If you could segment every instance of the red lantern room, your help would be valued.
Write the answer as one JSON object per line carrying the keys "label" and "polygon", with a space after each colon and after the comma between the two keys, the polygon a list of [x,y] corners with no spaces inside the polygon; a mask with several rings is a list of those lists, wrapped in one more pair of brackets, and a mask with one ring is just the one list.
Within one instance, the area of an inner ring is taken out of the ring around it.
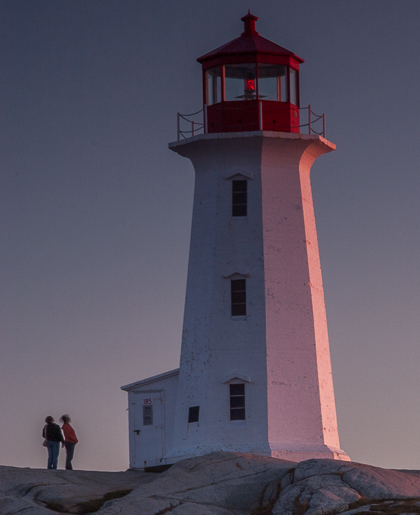
{"label": "red lantern room", "polygon": [[255,28],[257,17],[249,13],[241,19],[244,23],[244,31],[241,36],[197,59],[202,64],[205,123],[205,132],[211,133],[226,132],[237,132],[261,130],[300,133],[299,64],[305,61],[288,50],[260,36]]}

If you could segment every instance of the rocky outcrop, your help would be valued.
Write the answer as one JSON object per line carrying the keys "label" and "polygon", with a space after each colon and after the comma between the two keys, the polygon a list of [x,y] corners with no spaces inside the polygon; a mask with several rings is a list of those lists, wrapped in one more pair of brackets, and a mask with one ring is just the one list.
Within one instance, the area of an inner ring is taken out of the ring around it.
{"label": "rocky outcrop", "polygon": [[155,479],[151,475],[139,471],[117,472],[104,472],[24,469],[0,466],[0,515],[10,515],[20,513],[27,515],[35,515],[59,513],[71,513],[78,514],[96,511],[103,506],[107,499],[125,496],[135,488],[148,483]]}
{"label": "rocky outcrop", "polygon": [[0,515],[42,515],[58,513],[117,515],[162,515],[168,513],[179,515],[324,515],[370,513],[386,513],[390,515],[409,513],[420,513],[420,473],[416,471],[393,471],[356,463],[319,459],[296,463],[248,454],[220,452],[179,462],[165,472],[159,474],[140,471],[115,472],[55,471],[0,467]]}
{"label": "rocky outcrop", "polygon": [[132,515],[165,513],[169,511],[175,515],[228,515],[235,514],[242,515],[249,514],[256,510],[264,503],[274,503],[278,496],[278,486],[283,478],[292,471],[295,464],[291,462],[247,454],[221,452],[182,461],[176,464],[152,483],[135,490],[129,495],[119,501],[109,503],[108,507],[104,507],[103,514],[110,515],[116,513],[115,509],[118,505],[124,514]]}
{"label": "rocky outcrop", "polygon": [[295,470],[284,479],[279,497],[272,511],[273,515],[292,515],[305,513],[309,515],[366,513],[370,512],[395,514],[404,513],[420,513],[420,474],[415,471],[393,471],[356,463],[327,460],[308,460],[298,464]]}

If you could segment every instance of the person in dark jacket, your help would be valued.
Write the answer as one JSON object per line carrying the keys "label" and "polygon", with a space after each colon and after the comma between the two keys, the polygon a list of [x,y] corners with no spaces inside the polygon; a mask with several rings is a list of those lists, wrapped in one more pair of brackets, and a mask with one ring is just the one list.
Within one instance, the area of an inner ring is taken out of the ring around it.
{"label": "person in dark jacket", "polygon": [[48,452],[48,460],[47,469],[57,469],[57,464],[60,447],[60,441],[63,447],[64,445],[64,440],[62,432],[58,424],[54,424],[54,418],[51,416],[47,416],[45,420],[46,425],[43,427],[42,435],[45,439]]}

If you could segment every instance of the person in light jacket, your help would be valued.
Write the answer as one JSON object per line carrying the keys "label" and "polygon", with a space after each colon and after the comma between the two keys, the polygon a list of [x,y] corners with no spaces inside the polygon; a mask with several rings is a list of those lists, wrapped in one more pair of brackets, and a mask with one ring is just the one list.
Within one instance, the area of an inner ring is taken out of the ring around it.
{"label": "person in light jacket", "polygon": [[43,438],[46,440],[46,445],[48,452],[48,458],[47,469],[57,469],[57,464],[60,447],[60,441],[64,447],[64,438],[59,425],[54,423],[54,418],[51,416],[47,416],[45,420],[46,425],[44,427],[42,433]]}
{"label": "person in light jacket", "polygon": [[60,421],[63,422],[62,429],[64,436],[64,445],[66,449],[66,470],[73,470],[72,464],[72,460],[74,455],[75,446],[78,442],[76,435],[74,430],[70,424],[71,420],[69,414],[65,414],[60,417]]}

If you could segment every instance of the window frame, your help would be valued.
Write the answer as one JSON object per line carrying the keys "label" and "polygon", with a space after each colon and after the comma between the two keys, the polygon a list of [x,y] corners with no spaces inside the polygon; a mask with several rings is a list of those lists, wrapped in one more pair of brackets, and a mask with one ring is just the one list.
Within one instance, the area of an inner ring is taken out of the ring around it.
{"label": "window frame", "polygon": [[199,418],[200,406],[191,406],[190,408],[189,406],[188,417],[188,424],[193,423],[197,423],[199,422]]}
{"label": "window frame", "polygon": [[[264,100],[264,95],[260,95],[260,88],[264,94],[263,83],[260,83],[260,71],[265,67],[272,66],[284,66],[286,73],[281,75],[275,76],[277,79],[277,100],[269,99],[268,100],[284,103],[291,103],[297,107],[300,107],[300,90],[299,65],[294,62],[271,63],[264,61],[260,62],[257,58],[257,60],[247,60],[240,62],[219,64],[203,70],[203,85],[204,83],[203,96],[204,104],[208,106],[226,102],[243,101],[243,98],[238,97],[226,99],[226,67],[231,69],[249,66],[250,71],[252,66],[254,68],[255,94],[252,98],[256,100]],[[292,74],[295,74],[295,81],[293,81]],[[228,77],[228,80],[233,79],[233,77]],[[262,80],[268,77],[261,77]],[[293,87],[292,82],[296,82]]]}
{"label": "window frame", "polygon": [[210,106],[216,104],[221,103],[223,99],[223,66],[216,66],[209,69],[204,72],[205,82],[205,103]]}
{"label": "window frame", "polygon": [[238,278],[230,279],[230,303],[231,317],[247,317],[247,311],[246,278],[242,277],[243,278]]}
{"label": "window frame", "polygon": [[[258,99],[285,103],[289,101],[288,77],[290,72],[290,66],[286,64],[277,64],[262,62],[258,62]],[[263,94],[268,92],[266,79],[274,79],[272,83],[276,82],[276,94],[271,96]],[[268,70],[269,68],[273,69],[277,68],[277,74],[273,75],[265,76],[264,69]],[[283,69],[279,70],[281,66]]]}
{"label": "window frame", "polygon": [[297,107],[301,106],[300,105],[299,92],[299,71],[292,67],[289,67],[289,103]]}
{"label": "window frame", "polygon": [[231,214],[232,218],[244,218],[248,216],[248,179],[232,179],[231,182],[232,183],[231,188],[232,193],[231,200]]}
{"label": "window frame", "polygon": [[229,418],[230,422],[245,421],[246,419],[246,399],[245,382],[235,382],[229,384]]}
{"label": "window frame", "polygon": [[[142,413],[143,419],[143,426],[153,426],[153,404],[151,405],[143,405],[143,409]],[[147,415],[147,412],[151,413],[149,414],[151,415]]]}

